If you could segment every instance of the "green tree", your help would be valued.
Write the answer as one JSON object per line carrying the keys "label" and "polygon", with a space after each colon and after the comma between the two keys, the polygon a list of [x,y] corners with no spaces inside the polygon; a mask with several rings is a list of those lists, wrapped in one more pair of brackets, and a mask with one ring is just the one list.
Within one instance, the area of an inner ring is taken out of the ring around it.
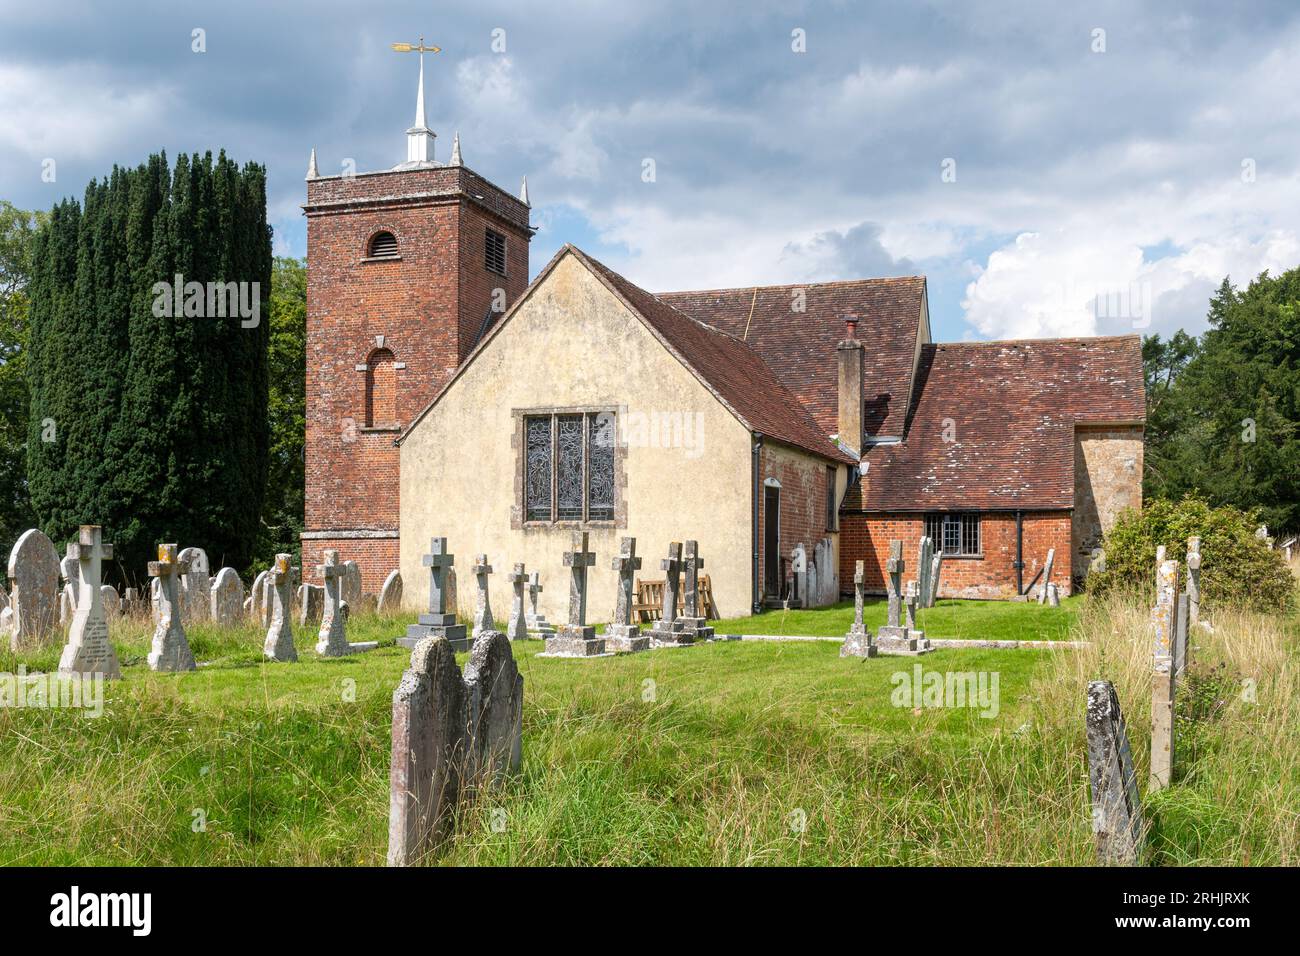
{"label": "green tree", "polygon": [[[28,481],[33,506],[42,526],[56,541],[70,537],[79,523],[101,523],[114,541],[126,579],[138,579],[157,542],[166,540],[204,547],[213,562],[246,568],[256,548],[268,464],[267,391],[267,310],[271,273],[270,230],[265,221],[265,171],[255,163],[239,167],[222,153],[179,157],[171,173],[162,154],[131,170],[115,168],[107,179],[89,184],[82,204],[65,199],[37,233],[31,293],[31,337],[29,349]],[[218,307],[237,304],[240,295],[258,321]],[[172,286],[181,280],[180,314]]]}
{"label": "green tree", "polygon": [[268,359],[270,374],[268,411],[270,440],[269,473],[261,529],[254,571],[270,565],[276,553],[285,552],[298,555],[304,522],[305,463],[304,454],[305,412],[306,265],[302,260],[278,256],[273,263],[270,305],[270,339]]}

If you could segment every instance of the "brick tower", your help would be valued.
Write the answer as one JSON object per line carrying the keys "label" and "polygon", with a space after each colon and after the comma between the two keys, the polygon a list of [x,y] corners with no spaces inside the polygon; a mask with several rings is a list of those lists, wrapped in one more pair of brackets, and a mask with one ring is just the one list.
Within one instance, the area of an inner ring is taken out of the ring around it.
{"label": "brick tower", "polygon": [[316,567],[327,547],[360,564],[365,591],[377,591],[385,575],[398,564],[399,459],[394,440],[445,383],[498,315],[522,293],[528,282],[530,228],[526,181],[518,199],[462,165],[458,136],[448,163],[434,161],[434,134],[425,124],[422,53],[415,123],[407,132],[407,161],[387,171],[320,177],[313,149],[307,179],[307,256],[305,500],[302,567]]}

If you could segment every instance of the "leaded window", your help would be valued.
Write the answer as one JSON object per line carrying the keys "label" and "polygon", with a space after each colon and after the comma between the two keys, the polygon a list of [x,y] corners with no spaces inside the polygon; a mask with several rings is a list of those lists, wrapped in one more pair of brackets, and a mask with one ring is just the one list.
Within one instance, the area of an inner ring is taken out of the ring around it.
{"label": "leaded window", "polygon": [[947,513],[925,515],[925,532],[937,546],[942,549],[943,554],[956,556],[981,554],[979,514],[975,513]]}
{"label": "leaded window", "polygon": [[616,443],[615,416],[608,412],[584,412],[525,416],[524,510],[527,521],[613,521],[615,508],[614,458]]}

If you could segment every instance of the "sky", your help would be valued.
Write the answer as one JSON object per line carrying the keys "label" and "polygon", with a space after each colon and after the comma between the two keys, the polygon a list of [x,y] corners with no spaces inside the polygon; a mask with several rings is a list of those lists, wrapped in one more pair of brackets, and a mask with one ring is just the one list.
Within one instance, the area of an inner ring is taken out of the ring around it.
{"label": "sky", "polygon": [[458,130],[465,164],[513,193],[527,175],[536,233],[530,255],[533,275],[569,241],[652,292],[917,274],[926,275],[934,339],[942,341],[1203,331],[1208,298],[1226,276],[1236,284],[1300,265],[1300,3],[1101,2],[718,3],[680,2],[467,3],[99,2],[0,0],[0,199],[42,210],[120,165],[136,165],[153,152],[216,150],[268,167],[268,210],[278,254],[305,256],[304,176],[314,146],[322,174],[385,169],[405,160],[405,130],[413,120],[418,57],[389,47],[424,37],[443,51],[426,57],[426,102],[438,160],[446,160]]}

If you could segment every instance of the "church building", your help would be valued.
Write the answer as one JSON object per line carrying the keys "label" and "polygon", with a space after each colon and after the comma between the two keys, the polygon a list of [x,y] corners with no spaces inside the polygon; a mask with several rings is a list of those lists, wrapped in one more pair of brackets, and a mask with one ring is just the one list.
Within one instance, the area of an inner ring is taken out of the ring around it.
{"label": "church building", "polygon": [[[321,177],[313,155],[308,177],[307,496],[302,566],[313,567],[326,547],[359,562],[368,591],[399,566],[412,609],[424,601],[427,572],[420,561],[432,537],[446,537],[464,583],[477,553],[492,565],[491,598],[500,619],[509,607],[508,573],[516,562],[542,574],[541,611],[555,622],[567,619],[568,573],[560,561],[574,531],[586,531],[598,561],[590,576],[589,621],[609,620],[615,598],[614,559],[622,536],[635,536],[644,579],[659,579],[669,542],[696,539],[720,615],[738,616],[786,601],[817,606],[851,590],[854,562],[864,560],[868,591],[882,592],[890,539],[902,539],[910,579],[922,534],[944,551],[939,596],[1011,598],[1031,588],[1053,549],[1053,579],[1065,595],[1082,583],[1103,532],[1124,507],[1140,507],[1144,392],[1139,336],[997,342],[933,343],[923,276],[651,294],[573,246],[564,246],[529,284],[530,209],[526,183],[517,198],[465,167],[457,139],[446,163],[434,159],[434,135],[425,124],[422,80],[405,163],[381,172]],[[459,609],[471,610],[473,589],[461,583]]]}

